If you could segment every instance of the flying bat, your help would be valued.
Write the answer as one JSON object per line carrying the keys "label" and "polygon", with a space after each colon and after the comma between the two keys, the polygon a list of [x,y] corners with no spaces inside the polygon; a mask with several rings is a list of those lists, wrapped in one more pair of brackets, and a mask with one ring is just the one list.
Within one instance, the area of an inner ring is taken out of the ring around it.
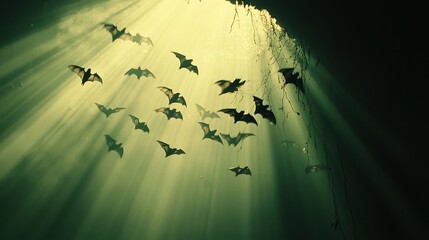
{"label": "flying bat", "polygon": [[82,80],[81,83],[83,86],[86,82],[90,81],[91,82],[97,81],[101,83],[103,83],[102,78],[96,73],[91,73],[91,69],[89,67],[85,72],[85,68],[75,65],[69,65],[68,68],[73,72],[77,74],[81,79]]}
{"label": "flying bat", "polygon": [[219,135],[216,135],[216,131],[218,130],[210,130],[209,125],[209,124],[202,122],[198,122],[202,128],[203,132],[204,130],[204,135],[202,139],[208,138],[209,139],[219,142],[223,145],[223,143]]}
{"label": "flying bat", "polygon": [[245,80],[241,81],[241,79],[237,78],[232,82],[227,80],[219,80],[214,83],[221,87],[221,93],[218,94],[221,95],[227,93],[232,93],[236,91],[246,82]]}
{"label": "flying bat", "polygon": [[269,106],[267,105],[263,105],[263,100],[255,96],[253,96],[253,99],[256,106],[256,108],[254,112],[254,114],[258,114],[262,115],[263,118],[268,119],[271,123],[275,125],[276,123],[276,119],[273,112],[267,108],[269,108]]}
{"label": "flying bat", "polygon": [[221,136],[227,141],[228,145],[232,145],[236,146],[242,141],[246,138],[250,136],[255,136],[254,134],[250,133],[238,133],[236,137],[231,137],[231,135],[229,134],[224,134],[220,133]]}
{"label": "flying bat", "polygon": [[175,148],[171,148],[170,145],[164,142],[157,140],[157,141],[161,146],[163,150],[164,150],[166,155],[164,156],[167,157],[174,154],[180,155],[181,154],[185,154],[185,152],[181,149]]}
{"label": "flying bat", "polygon": [[103,105],[101,104],[95,103],[99,110],[105,114],[107,119],[111,114],[116,113],[127,108],[122,107],[112,108],[107,108]]}
{"label": "flying bat", "polygon": [[122,158],[124,150],[122,146],[122,143],[117,143],[116,140],[109,135],[105,135],[105,136],[106,143],[108,147],[108,152],[112,151],[116,151],[119,155]]}
{"label": "flying bat", "polygon": [[305,91],[302,78],[300,76],[299,78],[299,73],[293,73],[294,69],[295,68],[283,68],[278,71],[278,72],[282,73],[285,79],[285,81],[284,86],[290,83],[295,85],[297,89],[298,89],[303,93],[305,94]]}
{"label": "flying bat", "polygon": [[128,40],[132,42],[134,42],[134,38],[132,34],[127,31],[126,32],[126,28],[124,28],[121,30],[119,30],[115,24],[109,23],[101,23],[104,28],[111,34],[112,38],[112,42],[116,40],[117,39]]}
{"label": "flying bat", "polygon": [[143,131],[144,132],[148,132],[149,134],[149,129],[147,124],[144,122],[140,122],[139,118],[137,118],[137,117],[130,114],[129,115],[130,117],[135,126],[135,129],[139,129]]}
{"label": "flying bat", "polygon": [[141,69],[140,65],[138,68],[131,68],[123,75],[127,75],[129,76],[133,75],[133,74],[137,76],[138,80],[139,79],[142,77],[140,76],[151,77],[155,78],[155,76],[150,70],[146,69]]}
{"label": "flying bat", "polygon": [[188,69],[191,72],[195,72],[198,76],[198,68],[197,66],[192,64],[193,59],[186,59],[185,55],[183,55],[179,53],[173,51],[172,53],[174,53],[176,57],[180,60],[180,64],[179,69],[184,68]]}
{"label": "flying bat", "polygon": [[202,118],[203,121],[206,118],[210,118],[214,119],[215,118],[220,118],[220,116],[214,112],[206,110],[205,108],[198,104],[195,104],[197,108],[197,110]]}
{"label": "flying bat", "polygon": [[230,171],[234,172],[236,177],[239,175],[250,175],[251,177],[251,172],[249,168],[247,167],[249,166],[246,166],[242,168],[239,166],[235,167],[229,168]]}
{"label": "flying bat", "polygon": [[167,95],[167,96],[169,100],[169,104],[175,103],[179,103],[187,107],[186,102],[183,96],[180,96],[180,93],[173,93],[172,89],[163,86],[159,86],[158,88]]}
{"label": "flying bat", "polygon": [[167,107],[163,107],[161,108],[156,109],[153,111],[164,113],[167,117],[168,121],[171,118],[180,119],[184,120],[182,115],[181,112],[176,109],[171,109]]}
{"label": "flying bat", "polygon": [[244,111],[240,111],[239,113],[236,109],[229,108],[225,108],[227,109],[222,109],[218,110],[218,112],[222,112],[227,114],[234,118],[234,123],[238,123],[236,122],[241,121],[248,123],[253,123],[257,125],[258,125],[256,119],[250,114],[244,114]]}
{"label": "flying bat", "polygon": [[138,32],[137,34],[133,36],[133,41],[139,45],[144,42],[145,43],[149,45],[154,45],[151,39],[148,37],[141,36]]}

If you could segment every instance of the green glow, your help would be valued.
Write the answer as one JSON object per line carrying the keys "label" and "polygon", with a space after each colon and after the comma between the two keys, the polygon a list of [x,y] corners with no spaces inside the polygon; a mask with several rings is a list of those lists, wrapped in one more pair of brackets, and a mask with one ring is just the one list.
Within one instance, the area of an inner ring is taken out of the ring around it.
{"label": "green glow", "polygon": [[[147,1],[105,2],[88,8],[80,7],[79,12],[67,11],[63,18],[41,31],[32,34],[0,50],[0,79],[8,78],[9,84],[3,85],[0,111],[7,125],[2,127],[0,143],[0,181],[6,192],[17,195],[4,230],[6,235],[26,235],[18,229],[31,229],[32,239],[60,238],[67,236],[76,239],[294,239],[301,234],[305,238],[335,239],[340,237],[330,225],[334,218],[332,203],[325,174],[305,175],[307,162],[316,163],[323,161],[323,150],[314,148],[314,142],[320,140],[320,132],[313,124],[314,138],[308,137],[309,108],[291,85],[283,89],[277,70],[281,67],[300,67],[291,61],[296,57],[294,40],[286,38],[272,48],[268,46],[273,35],[264,28],[271,20],[267,14],[254,9],[237,8],[239,18],[234,21],[235,7],[224,1],[158,1]],[[234,106],[249,113],[254,111],[253,95],[263,98],[272,108],[279,123],[274,126],[257,115],[258,125],[234,124],[231,118],[219,112],[221,119],[214,119],[209,126],[223,133],[251,132],[255,134],[236,147],[224,145],[202,138],[203,133],[197,122],[201,120],[195,106],[195,102],[213,111]],[[157,86],[167,86],[185,97],[189,107],[175,105],[183,114],[184,120],[168,119],[152,110],[169,105],[167,99]],[[152,39],[154,47],[119,40],[112,43],[108,32],[98,25],[102,22],[112,22],[134,34],[139,33]],[[66,67],[70,64],[89,67],[103,78],[104,84],[89,82],[82,86],[78,77]],[[221,79],[233,80],[238,77],[246,80],[241,93],[218,96],[220,88],[212,83]],[[179,61],[170,51],[177,51],[193,59],[200,72],[199,76],[184,69],[178,69]],[[103,134],[110,134],[124,146],[124,157],[120,160],[115,152],[107,152]],[[123,75],[130,67],[150,68],[157,79],[143,77],[139,80]],[[166,158],[156,139],[185,150],[186,154]],[[96,108],[95,103],[128,108],[107,118]],[[128,114],[133,114],[149,124],[150,134],[135,130]],[[238,165],[250,167],[253,176],[235,176],[227,169]],[[282,140],[294,140],[298,147],[285,147]],[[280,28],[274,25],[273,33],[280,33]],[[290,103],[282,98],[285,91]],[[309,156],[301,151],[306,146]],[[290,105],[302,115],[296,115]],[[283,105],[285,113],[279,110]]]}

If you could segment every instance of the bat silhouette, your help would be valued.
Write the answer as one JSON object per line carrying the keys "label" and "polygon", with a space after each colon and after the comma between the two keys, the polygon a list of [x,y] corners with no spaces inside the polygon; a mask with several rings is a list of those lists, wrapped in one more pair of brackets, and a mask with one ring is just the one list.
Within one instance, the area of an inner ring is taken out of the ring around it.
{"label": "bat silhouette", "polygon": [[224,134],[220,133],[221,136],[227,141],[228,145],[232,145],[236,146],[242,141],[246,138],[250,136],[255,136],[254,134],[250,133],[238,133],[236,137],[233,137],[229,134]]}
{"label": "bat silhouette", "polygon": [[219,80],[214,83],[221,87],[221,93],[218,94],[221,95],[227,93],[232,93],[236,91],[246,82],[245,80],[241,81],[241,79],[237,78],[232,82],[227,80]]}
{"label": "bat silhouette", "polygon": [[85,72],[85,68],[75,65],[69,65],[68,68],[73,72],[77,74],[81,79],[81,83],[83,86],[86,82],[90,81],[91,82],[97,81],[101,83],[103,83],[102,78],[96,73],[91,73],[91,69],[89,67]]}
{"label": "bat silhouette", "polygon": [[148,37],[141,36],[138,32],[137,34],[133,36],[133,41],[139,45],[144,42],[145,43],[149,45],[154,45],[151,39]]}
{"label": "bat silhouette", "polygon": [[176,109],[171,109],[167,107],[163,107],[161,108],[156,109],[153,111],[164,113],[167,117],[168,121],[171,118],[180,119],[184,120],[182,115],[181,112]]}
{"label": "bat silhouette", "polygon": [[179,69],[185,68],[189,70],[191,72],[195,72],[198,76],[198,68],[197,66],[192,64],[193,59],[186,59],[185,55],[183,55],[179,53],[172,51],[172,53],[174,53],[176,57],[180,60],[180,64]]}
{"label": "bat silhouette", "polygon": [[171,148],[170,145],[164,142],[157,140],[157,141],[165,152],[165,157],[167,157],[174,154],[180,155],[181,154],[185,154],[185,152],[181,149],[175,148]]}
{"label": "bat silhouette", "polygon": [[217,130],[210,130],[209,125],[209,124],[202,122],[198,122],[202,128],[203,132],[204,130],[204,135],[202,139],[206,139],[205,138],[213,140],[218,142],[222,144],[223,146],[223,143],[220,137],[220,136],[215,134]]}
{"label": "bat silhouette", "polygon": [[278,71],[278,72],[282,73],[285,79],[285,81],[284,86],[290,83],[295,85],[297,89],[298,89],[303,93],[305,94],[305,91],[302,78],[300,76],[299,78],[299,73],[293,73],[294,69],[295,68],[283,68]]}
{"label": "bat silhouette", "polygon": [[127,109],[122,107],[112,108],[107,108],[103,105],[98,103],[95,103],[99,110],[105,114],[107,119],[111,114],[116,113],[122,110]]}
{"label": "bat silhouette", "polygon": [[234,172],[236,177],[239,175],[250,175],[251,177],[251,172],[249,168],[247,167],[249,166],[246,166],[242,168],[239,166],[235,167],[229,168],[230,171]]}
{"label": "bat silhouette", "polygon": [[263,100],[255,96],[253,96],[253,99],[256,106],[256,108],[254,112],[254,114],[258,114],[262,115],[263,118],[268,119],[271,123],[275,125],[276,123],[276,119],[273,112],[270,110],[268,110],[269,106],[267,105],[263,105]]}
{"label": "bat silhouette", "polygon": [[214,112],[206,110],[205,108],[198,104],[195,104],[197,108],[197,110],[202,118],[203,121],[206,118],[220,118],[220,116]]}
{"label": "bat silhouette", "polygon": [[135,129],[139,129],[143,131],[144,132],[148,132],[149,134],[149,129],[147,124],[144,122],[140,122],[139,118],[136,117],[136,116],[129,114],[130,117],[135,126]]}
{"label": "bat silhouette", "polygon": [[112,42],[113,42],[118,39],[127,40],[134,42],[134,38],[132,34],[127,31],[126,32],[126,28],[124,28],[121,30],[119,30],[115,24],[109,23],[101,23],[104,28],[111,34],[112,38]]}
{"label": "bat silhouette", "polygon": [[240,111],[239,113],[236,109],[228,108],[225,109],[221,109],[217,111],[225,113],[234,118],[234,123],[238,123],[236,122],[241,121],[248,123],[253,123],[257,125],[259,125],[258,124],[255,118],[250,114],[244,114],[244,111]]}
{"label": "bat silhouette", "polygon": [[326,166],[324,165],[319,164],[315,165],[311,165],[307,166],[305,170],[306,172],[306,174],[308,174],[312,172],[314,173],[318,173],[320,171],[326,170]]}
{"label": "bat silhouette", "polygon": [[179,103],[187,107],[186,102],[183,96],[180,96],[180,93],[173,93],[172,89],[163,86],[159,86],[158,88],[167,95],[167,96],[169,100],[169,104],[175,103]]}
{"label": "bat silhouette", "polygon": [[117,143],[116,140],[109,135],[105,135],[106,145],[107,143],[108,148],[108,152],[113,151],[117,152],[119,154],[120,158],[122,158],[124,150],[122,146],[122,143]]}
{"label": "bat silhouette", "polygon": [[155,76],[150,70],[146,69],[141,69],[140,65],[138,68],[131,68],[123,75],[127,75],[130,76],[134,74],[139,79],[142,77],[140,76],[151,77],[155,78]]}

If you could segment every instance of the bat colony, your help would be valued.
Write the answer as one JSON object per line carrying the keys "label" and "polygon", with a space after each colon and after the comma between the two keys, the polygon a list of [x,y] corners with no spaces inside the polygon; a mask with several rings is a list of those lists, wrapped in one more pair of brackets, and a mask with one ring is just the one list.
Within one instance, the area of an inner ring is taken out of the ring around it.
{"label": "bat colony", "polygon": [[[210,120],[222,118],[215,111],[211,111],[198,104],[195,104],[197,111],[202,120],[198,122],[203,132],[202,140],[207,139],[223,144],[222,138],[229,146],[231,145],[234,147],[241,143],[247,138],[256,135],[252,133],[239,132],[235,137],[227,133],[220,133],[218,130],[210,128],[210,123],[204,122],[206,118]],[[224,108],[217,111],[225,114],[233,118],[234,124],[240,121],[246,124],[251,124],[259,125],[255,117],[258,113],[262,118],[267,120],[271,125],[276,125],[276,119],[274,114],[268,105],[263,105],[263,99],[253,95],[254,106],[254,110],[253,114],[244,112],[243,110],[239,111],[235,108]],[[187,107],[187,103],[184,97],[179,93],[165,86],[159,86],[160,91],[166,95],[168,100],[168,106],[155,109],[155,112],[164,114],[168,120],[173,119],[183,120],[183,115],[175,106]],[[155,45],[149,37],[143,37],[138,33],[134,35],[127,31],[125,27],[120,30],[115,24],[109,23],[101,23],[101,26],[109,32],[113,42],[119,39],[132,42],[140,45],[144,43],[151,46]],[[97,72],[91,72],[91,68],[86,68],[72,64],[67,67],[80,78],[82,86],[89,82],[98,82],[104,84],[103,80]],[[230,94],[239,91],[246,81],[236,77],[234,81],[224,80],[219,80],[213,83],[221,88],[219,95]],[[296,89],[305,94],[303,82],[298,73],[294,73],[294,68],[282,68],[278,72],[282,74],[285,79],[283,87],[290,83],[295,85]],[[199,70],[197,66],[192,64],[193,60],[178,52],[171,51],[179,61],[179,69],[186,69],[191,73],[199,74]],[[105,134],[105,141],[108,148],[108,152],[115,151],[121,159],[124,154],[124,150],[123,143],[118,143],[116,139],[110,135]],[[129,77],[135,76],[139,81],[142,76],[148,78],[156,79],[155,75],[148,68],[142,69],[139,65],[138,68],[131,68],[123,74]],[[171,147],[170,144],[157,140],[162,149],[165,153],[165,157],[176,155],[186,154],[181,148]],[[135,130],[139,130],[145,133],[150,133],[148,124],[132,114],[128,114],[133,124]],[[95,103],[100,112],[104,114],[106,118],[127,108],[123,107],[108,107],[99,103]],[[235,176],[242,175],[247,175],[251,176],[251,172],[248,166],[242,167],[238,166],[227,169],[235,173]],[[306,170],[307,173],[323,170],[324,166],[309,166]]]}

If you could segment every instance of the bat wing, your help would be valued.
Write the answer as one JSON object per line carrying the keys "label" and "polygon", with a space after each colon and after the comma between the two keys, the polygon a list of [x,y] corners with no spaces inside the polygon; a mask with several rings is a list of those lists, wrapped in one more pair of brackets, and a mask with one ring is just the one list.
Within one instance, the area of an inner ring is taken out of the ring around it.
{"label": "bat wing", "polygon": [[116,145],[116,140],[112,137],[109,135],[105,135],[106,144],[110,147]]}
{"label": "bat wing", "polygon": [[234,167],[228,169],[236,174],[234,175],[237,176],[240,174],[241,169],[238,165],[238,167]]}
{"label": "bat wing", "polygon": [[230,116],[235,118],[235,115],[236,117],[238,113],[236,109],[228,108],[224,109],[217,110],[219,111],[217,112],[222,112],[229,115]]}
{"label": "bat wing", "polygon": [[146,77],[151,77],[156,78],[154,74],[149,70],[147,69],[143,69],[142,71],[142,75]]}
{"label": "bat wing", "polygon": [[227,141],[228,145],[233,145],[231,144],[237,145],[233,142],[235,142],[233,138],[228,134],[226,134],[220,133],[220,134],[222,137],[223,138]]}
{"label": "bat wing", "polygon": [[194,72],[198,75],[199,71],[198,73],[198,67],[197,66],[190,63],[189,66],[186,67],[189,71]]}
{"label": "bat wing", "polygon": [[140,122],[138,117],[137,119],[137,117],[130,114],[129,115],[130,117],[135,126],[137,126]]}
{"label": "bat wing", "polygon": [[198,122],[200,125],[204,133],[204,137],[203,138],[207,137],[207,135],[210,131],[209,124],[208,124],[204,122]]}
{"label": "bat wing", "polygon": [[82,67],[75,65],[69,65],[68,67],[71,71],[75,73],[82,79],[85,73],[85,69]]}
{"label": "bat wing", "polygon": [[143,42],[149,45],[154,45],[151,39],[148,37],[141,36],[138,32],[137,34],[133,36],[133,41],[138,44],[141,45],[142,42],[143,44]]}
{"label": "bat wing", "polygon": [[226,89],[230,86],[231,86],[231,82],[227,80],[220,80],[218,81],[217,81],[213,84],[217,84],[221,89],[221,93],[218,95],[224,94]]}
{"label": "bat wing", "polygon": [[133,74],[134,74],[138,77],[140,76],[140,72],[139,70],[134,68],[130,68],[124,75],[129,75],[129,76]]}
{"label": "bat wing", "polygon": [[116,151],[119,155],[122,158],[124,150],[122,146],[121,145],[123,144],[117,144],[115,139],[109,135],[105,135],[105,137],[106,143],[108,147],[108,151]]}
{"label": "bat wing", "polygon": [[180,63],[181,66],[182,64],[186,59],[185,55],[172,51],[173,54],[179,59]]}
{"label": "bat wing", "polygon": [[238,142],[241,141],[242,141],[246,138],[251,136],[255,136],[255,134],[249,133],[239,133],[237,137]]}
{"label": "bat wing", "polygon": [[133,42],[134,42],[134,38],[133,35],[128,32],[126,32],[122,34],[117,38],[119,38],[123,40],[127,40]]}
{"label": "bat wing", "polygon": [[101,83],[103,83],[102,78],[96,73],[92,74],[91,75],[88,79],[87,81],[93,81],[91,82],[97,81]]}
{"label": "bat wing", "polygon": [[183,117],[180,111],[176,111],[176,109],[172,109],[175,111],[173,111],[173,115],[171,115],[170,119],[172,117],[178,119],[182,119],[183,121]]}
{"label": "bat wing", "polygon": [[187,106],[186,102],[183,96],[179,96],[175,102],[182,104],[182,105]]}
{"label": "bat wing", "polygon": [[174,94],[172,90],[172,89],[162,86],[157,87],[164,93],[166,94],[169,100],[171,100],[171,98],[172,98]]}
{"label": "bat wing", "polygon": [[107,115],[108,115],[108,111],[106,107],[105,106],[101,104],[95,103],[99,110]]}
{"label": "bat wing", "polygon": [[247,166],[243,168],[242,169],[241,174],[250,175],[251,177],[251,171]]}
{"label": "bat wing", "polygon": [[116,25],[109,23],[102,23],[102,26],[113,35],[117,34],[118,33],[118,29],[117,29]]}
{"label": "bat wing", "polygon": [[118,107],[111,110],[113,111],[111,112],[116,113],[127,108],[122,107]]}
{"label": "bat wing", "polygon": [[185,152],[181,149],[173,148],[173,150],[172,154],[178,154],[176,155],[185,154]]}
{"label": "bat wing", "polygon": [[208,116],[212,118],[220,118],[220,116],[214,112],[210,112]]}
{"label": "bat wing", "polygon": [[195,104],[198,112],[199,113],[201,117],[203,117],[206,110],[205,109],[205,108],[198,104]]}
{"label": "bat wing", "polygon": [[169,144],[166,143],[158,140],[157,141],[165,152],[166,156],[166,158],[171,150]]}

